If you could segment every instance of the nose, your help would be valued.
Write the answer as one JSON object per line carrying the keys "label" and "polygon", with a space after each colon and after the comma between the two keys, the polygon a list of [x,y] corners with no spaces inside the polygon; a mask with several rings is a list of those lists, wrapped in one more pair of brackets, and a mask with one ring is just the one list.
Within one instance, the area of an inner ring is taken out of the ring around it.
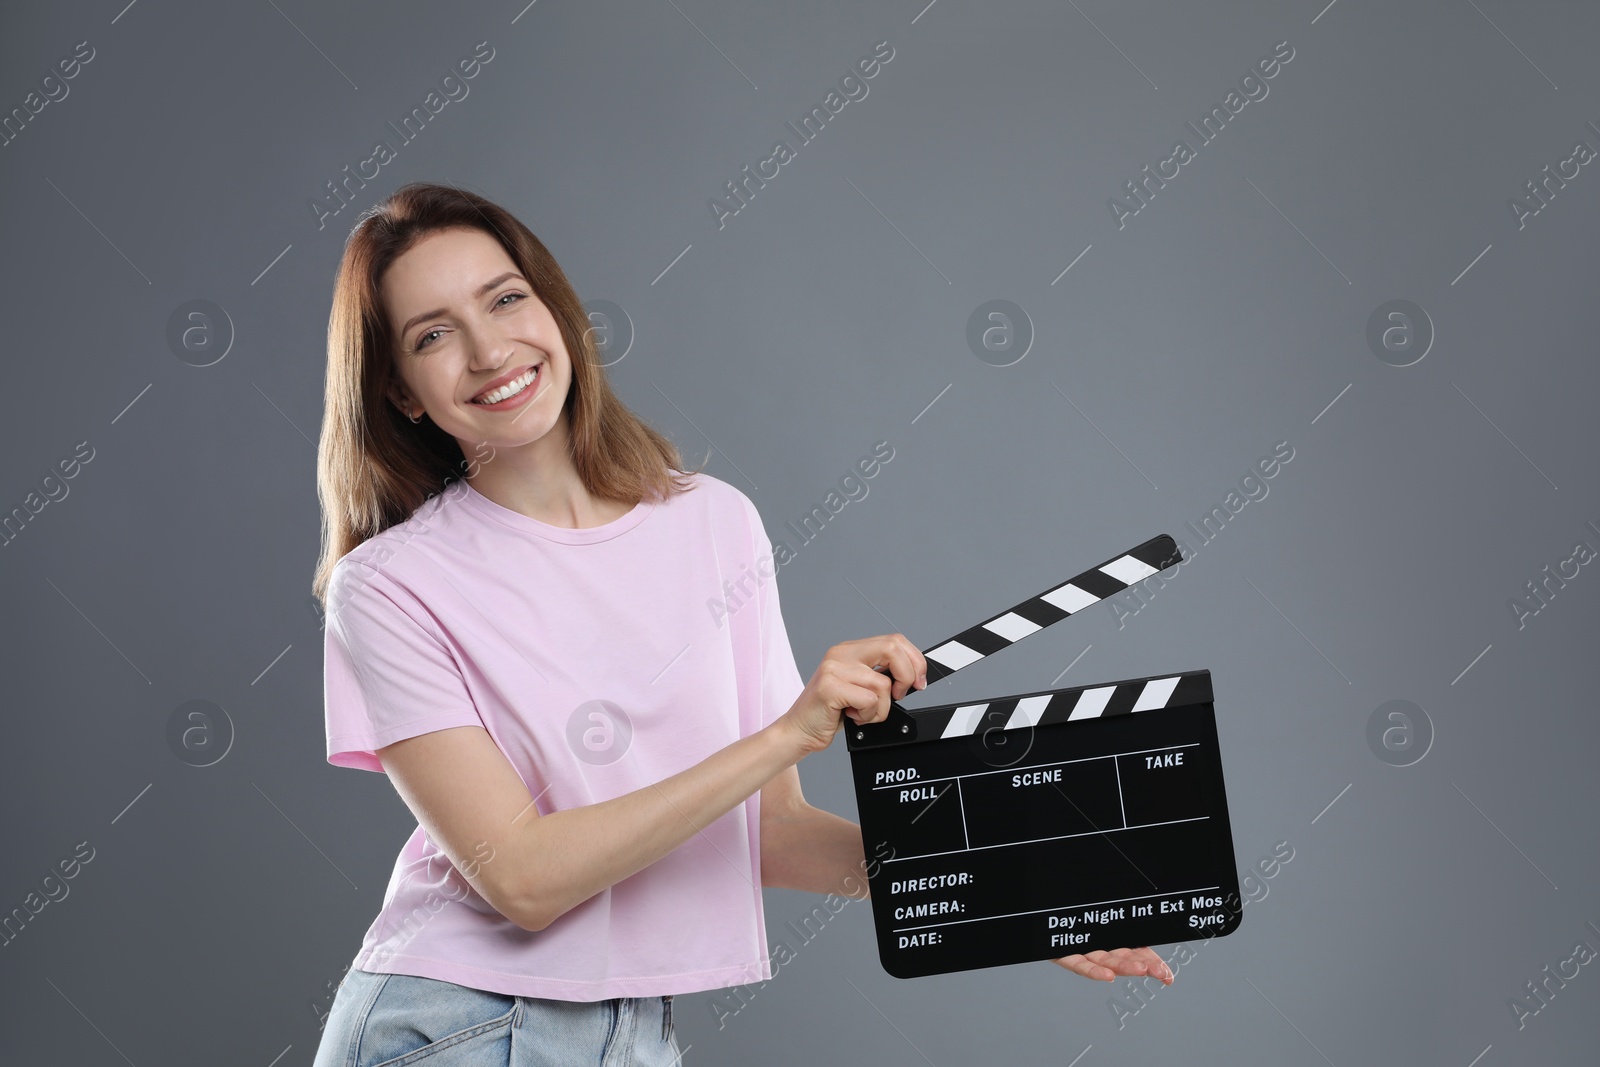
{"label": "nose", "polygon": [[509,339],[490,328],[484,328],[474,331],[469,331],[470,358],[469,365],[473,371],[495,371],[507,364],[515,355],[515,346]]}

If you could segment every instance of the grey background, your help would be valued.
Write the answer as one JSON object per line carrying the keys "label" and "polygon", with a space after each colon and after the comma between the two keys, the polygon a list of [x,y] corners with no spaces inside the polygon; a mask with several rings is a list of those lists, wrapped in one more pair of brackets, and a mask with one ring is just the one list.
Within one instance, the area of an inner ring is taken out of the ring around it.
{"label": "grey background", "polygon": [[[627,403],[754,500],[776,538],[882,439],[895,457],[779,576],[784,614],[805,675],[834,641],[898,629],[923,647],[1148,537],[1171,532],[1194,557],[1131,618],[1102,605],[907,705],[1210,668],[1241,870],[1285,840],[1295,851],[1234,935],[1211,944],[1119,1029],[1113,988],[1043,963],[900,982],[878,966],[867,904],[851,904],[720,1029],[709,992],[679,999],[684,1062],[1498,1064],[1595,1062],[1600,963],[1591,963],[1520,1029],[1507,1001],[1600,925],[1594,664],[1600,578],[1591,562],[1521,628],[1508,602],[1583,542],[1600,549],[1595,404],[1597,176],[1591,163],[1520,230],[1506,202],[1583,140],[1600,149],[1599,13],[1581,3],[985,3],[811,4],[782,10],[694,0],[639,4],[175,4],[110,2],[9,9],[0,38],[0,109],[10,111],[82,39],[97,55],[0,155],[8,332],[0,511],[15,508],[83,440],[95,456],[0,554],[7,736],[0,758],[6,829],[0,912],[16,908],[81,840],[95,856],[0,954],[0,1060],[17,1063],[309,1064],[330,989],[357,948],[413,820],[386,780],[324,763],[319,620],[307,605],[319,522],[313,477],[332,273],[354,216],[405,180],[452,181],[507,205],[550,245],[585,299],[624,307],[637,337],[611,375]],[[706,204],[883,39],[896,50],[869,87],[720,231]],[[482,40],[496,58],[322,230],[308,204]],[[194,298],[222,306],[236,335],[225,359],[203,369],[179,360],[165,340],[168,317]],[[1366,344],[1367,318],[1392,298],[1424,307],[1438,335],[1420,363],[1392,367]],[[224,759],[199,769],[174,757],[166,723],[190,699],[220,704],[236,733]],[[968,316],[992,298],[1020,305],[1035,335],[1024,359],[998,368],[967,348]],[[1367,745],[1368,718],[1396,698],[1423,708],[1435,736],[1421,761],[1396,768]],[[1296,54],[1210,145],[1186,131],[1282,39]],[[1185,532],[1282,440],[1295,457],[1203,548]],[[1182,136],[1197,157],[1120,230],[1106,202]],[[843,742],[801,764],[808,800],[854,817]],[[769,934],[821,898],[768,890]]]}

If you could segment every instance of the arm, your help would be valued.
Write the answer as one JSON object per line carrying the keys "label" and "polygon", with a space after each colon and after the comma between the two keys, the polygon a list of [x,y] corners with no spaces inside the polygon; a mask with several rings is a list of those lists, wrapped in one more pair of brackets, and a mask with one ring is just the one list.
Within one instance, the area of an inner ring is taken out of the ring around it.
{"label": "arm", "polygon": [[[540,815],[519,774],[482,726],[456,726],[427,732],[376,749],[376,754],[388,776],[425,831],[466,880],[492,907],[524,929],[540,930],[579,903],[663,857],[786,770],[796,798],[799,780],[792,767],[808,754],[828,747],[846,715],[854,722],[882,721],[890,709],[891,677],[872,668],[892,664],[900,697],[925,670],[920,653],[901,634],[844,642],[832,648],[793,706],[769,725],[730,744],[699,763],[663,781],[607,801]],[[861,850],[857,827],[820,811],[809,817],[781,787],[774,791],[777,838],[823,844],[827,854],[849,863]],[[778,860],[777,874],[784,878],[785,860]]]}
{"label": "arm", "polygon": [[668,854],[702,828],[748,798],[781,771],[792,769],[807,750],[782,719],[721,749],[703,761],[654,785],[596,804],[538,815],[526,785],[483,727],[454,727],[408,738],[376,750],[387,774],[422,826],[471,885],[492,907],[526,930],[541,930],[574,906]]}
{"label": "arm", "polygon": [[848,820],[808,804],[803,796],[796,766],[788,766],[762,788],[760,811],[761,868],[763,885],[864,899],[869,896],[866,878],[867,865],[860,826]]}

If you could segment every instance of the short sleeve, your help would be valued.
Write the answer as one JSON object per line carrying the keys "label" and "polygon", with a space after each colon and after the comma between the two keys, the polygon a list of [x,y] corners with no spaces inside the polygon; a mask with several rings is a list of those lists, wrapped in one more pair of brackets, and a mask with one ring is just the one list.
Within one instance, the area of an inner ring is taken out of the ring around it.
{"label": "short sleeve", "polygon": [[777,575],[779,561],[773,551],[762,520],[753,503],[741,493],[751,527],[755,570],[762,579],[758,586],[761,650],[761,698],[760,723],[763,728],[775,721],[791,708],[804,689],[804,680],[797,666],[781,611]]}
{"label": "short sleeve", "polygon": [[375,750],[405,738],[457,726],[484,726],[453,656],[420,603],[395,582],[370,565],[347,564],[335,567],[327,598],[324,640],[324,689],[327,759],[331,765],[383,772]]}

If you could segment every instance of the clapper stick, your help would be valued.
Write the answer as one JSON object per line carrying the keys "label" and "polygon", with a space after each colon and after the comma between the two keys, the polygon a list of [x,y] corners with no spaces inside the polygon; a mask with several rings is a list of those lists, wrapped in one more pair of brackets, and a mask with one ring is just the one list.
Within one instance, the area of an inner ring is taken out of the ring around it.
{"label": "clapper stick", "polygon": [[[1238,927],[1242,915],[1214,712],[1211,673],[1203,669],[907,710],[892,698],[885,721],[845,727],[864,845],[875,860],[867,871],[880,959],[887,972],[901,979],[1052,958],[1080,952],[1226,935]],[[1174,538],[1162,534],[924,650],[929,685],[1182,561]]]}
{"label": "clapper stick", "polygon": [[[1068,616],[1078,613],[1183,560],[1173,537],[1161,534],[1066,581],[922,651],[927,664],[927,688],[906,693],[921,692],[964,667],[977,662]],[[881,722],[851,727],[847,735],[849,749],[916,739],[918,719],[891,698],[889,715]],[[954,727],[965,725],[969,734],[984,717],[972,714],[969,722],[954,721]],[[950,736],[951,721],[946,721],[943,736]]]}

